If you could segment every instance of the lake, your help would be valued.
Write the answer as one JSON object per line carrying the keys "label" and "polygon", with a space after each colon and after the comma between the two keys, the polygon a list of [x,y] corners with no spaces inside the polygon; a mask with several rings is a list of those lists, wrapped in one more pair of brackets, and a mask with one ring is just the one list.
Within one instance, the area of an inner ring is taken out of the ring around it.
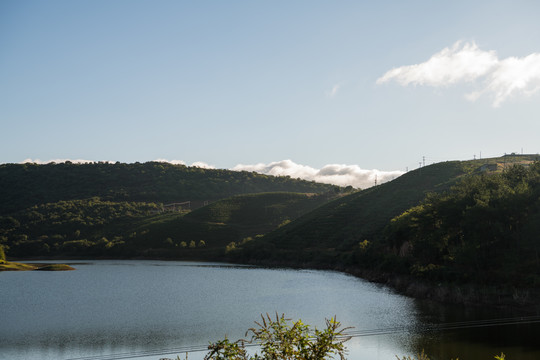
{"label": "lake", "polygon": [[[493,355],[504,352],[509,360],[531,360],[540,358],[540,346],[536,343],[540,332],[540,324],[513,324],[431,331],[426,331],[426,327],[435,324],[449,324],[479,325],[481,320],[511,318],[512,314],[479,308],[450,307],[416,300],[399,295],[384,287],[338,272],[309,270],[271,269],[215,263],[164,261],[99,260],[68,262],[78,270],[63,272],[0,272],[0,359],[82,360],[147,359],[174,358],[189,349],[198,350],[227,335],[229,339],[239,339],[265,313],[278,313],[322,328],[325,319],[335,316],[345,326],[353,326],[354,337],[347,344],[350,359],[385,360],[395,359],[395,355],[412,355],[423,349],[435,360],[447,360],[458,357],[463,360],[493,359]],[[205,351],[189,353],[189,360],[203,359]]]}

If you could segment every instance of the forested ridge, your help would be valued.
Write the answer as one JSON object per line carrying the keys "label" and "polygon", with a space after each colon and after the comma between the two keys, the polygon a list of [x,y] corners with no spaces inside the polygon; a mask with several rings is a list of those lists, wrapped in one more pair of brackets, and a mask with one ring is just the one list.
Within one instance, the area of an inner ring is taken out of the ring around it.
{"label": "forested ridge", "polygon": [[100,162],[83,164],[68,163],[52,163],[40,165],[32,163],[18,164],[0,164],[0,215],[6,214],[36,205],[66,200],[86,199],[96,197],[109,201],[152,202],[170,203],[185,201],[214,201],[240,194],[287,191],[285,192],[322,193],[340,190],[337,186],[296,179],[285,176],[281,177],[269,176],[252,172],[202,168],[158,162],[134,163],[110,163]]}
{"label": "forested ridge", "polygon": [[540,163],[536,162],[527,168],[519,165],[513,165],[501,173],[476,175],[464,178],[447,192],[441,193],[431,193],[418,205],[393,218],[387,228],[385,239],[387,246],[399,256],[409,261],[411,274],[438,280],[456,280],[465,281],[472,280],[484,283],[492,283],[503,282],[526,286],[540,286]]}
{"label": "forested ridge", "polygon": [[[224,253],[227,245],[232,242],[240,242],[242,238],[266,233],[285,221],[290,221],[342,193],[345,189],[335,186],[282,177],[267,176],[255,173],[208,169],[154,162],[140,164],[104,163],[78,164],[67,163],[42,165],[32,164],[0,164],[0,243],[10,257],[118,257],[215,258]],[[215,218],[216,208],[221,215],[220,219]],[[206,209],[196,210],[206,204]],[[242,218],[250,220],[238,222]]]}

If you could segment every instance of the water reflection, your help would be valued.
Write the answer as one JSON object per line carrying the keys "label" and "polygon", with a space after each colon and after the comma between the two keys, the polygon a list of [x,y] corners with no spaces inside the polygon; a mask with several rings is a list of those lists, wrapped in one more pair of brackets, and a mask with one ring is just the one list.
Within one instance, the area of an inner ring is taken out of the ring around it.
{"label": "water reflection", "polygon": [[410,339],[411,346],[416,354],[423,350],[434,360],[445,360],[457,358],[464,359],[492,359],[501,352],[505,353],[508,359],[532,360],[540,358],[540,351],[538,340],[540,333],[540,316],[522,316],[521,312],[508,310],[497,310],[488,307],[472,306],[443,306],[438,303],[427,301],[416,301],[420,321],[423,325],[419,330],[418,334]]}

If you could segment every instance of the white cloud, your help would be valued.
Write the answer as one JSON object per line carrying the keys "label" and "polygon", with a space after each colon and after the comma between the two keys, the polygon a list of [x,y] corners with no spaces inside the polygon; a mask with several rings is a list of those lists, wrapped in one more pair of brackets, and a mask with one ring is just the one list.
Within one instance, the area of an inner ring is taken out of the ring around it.
{"label": "white cloud", "polygon": [[[288,176],[301,179],[342,186],[350,186],[363,189],[373,186],[377,179],[377,185],[398,177],[404,173],[403,171],[382,171],[374,169],[371,170],[363,169],[356,165],[331,164],[323,166],[320,170],[309,166],[298,164],[290,160],[283,160],[276,162],[272,162],[268,164],[260,163],[253,165],[238,164],[230,170],[237,171],[252,171],[268,175],[279,176]],[[46,161],[42,161],[38,159],[26,159],[20,163],[28,163],[45,164],[54,162],[59,163],[69,162],[82,164],[87,163],[92,163],[96,162],[92,160],[72,159],[57,159]],[[198,161],[192,163],[190,166],[208,169],[215,169],[215,166],[202,162]],[[178,165],[187,165],[183,160],[167,160],[161,158],[153,161],[157,162],[163,162]],[[103,161],[107,163],[114,163],[114,161]]]}
{"label": "white cloud", "polygon": [[406,86],[410,84],[417,85],[444,86],[450,85],[462,81],[473,81],[489,72],[498,62],[495,52],[491,51],[488,52],[480,50],[475,43],[465,43],[462,47],[460,42],[458,42],[450,48],[446,48],[434,55],[427,61],[423,63],[414,65],[404,66],[390,70],[377,80],[377,85],[394,79],[402,85]]}
{"label": "white cloud", "polygon": [[207,169],[215,169],[215,166],[211,165],[208,164],[203,162],[197,161],[198,162],[194,162],[190,165],[193,167],[197,167]]}
{"label": "white cloud", "polygon": [[381,84],[394,80],[403,86],[411,85],[426,85],[436,87],[442,87],[462,83],[473,83],[478,89],[464,96],[469,100],[474,101],[484,95],[490,97],[494,107],[499,107],[501,103],[514,96],[530,96],[540,91],[540,53],[534,53],[523,58],[510,57],[502,60],[498,59],[496,52],[480,50],[474,42],[469,43],[457,42],[450,48],[446,48],[432,56],[428,61],[418,64],[395,68],[387,72],[375,82]]}
{"label": "white cloud", "polygon": [[306,180],[342,186],[346,186],[350,185],[356,188],[367,188],[373,186],[376,178],[378,184],[391,180],[405,173],[401,171],[380,171],[375,169],[371,170],[362,169],[356,165],[350,165],[334,164],[326,165],[320,169],[317,169],[304,165],[297,164],[290,160],[281,160],[283,161],[274,162],[267,164],[261,163],[253,165],[238,164],[231,170],[242,171],[252,171],[268,175],[281,176],[289,176],[293,178],[300,178]]}
{"label": "white cloud", "polygon": [[518,58],[512,57],[502,60],[496,70],[489,75],[488,82],[485,91],[493,94],[494,98],[494,106],[498,106],[508,98],[521,94],[529,97],[540,90],[540,53],[535,53],[522,58]]}
{"label": "white cloud", "polygon": [[326,92],[326,96],[330,98],[332,98],[336,96],[341,86],[340,84],[337,84],[333,86],[331,90]]}
{"label": "white cloud", "polygon": [[[215,169],[215,166],[207,164],[207,163],[199,161],[195,161],[197,162],[194,162],[190,165],[189,166],[202,168],[209,169]],[[160,159],[153,160],[157,162],[162,162],[169,163],[175,165],[188,165],[182,160],[170,160],[160,158]]]}
{"label": "white cloud", "polygon": [[180,160],[172,160],[170,161],[166,159],[165,159],[160,158],[153,161],[158,162],[162,162],[169,163],[175,165],[186,165],[186,163],[184,161]]}

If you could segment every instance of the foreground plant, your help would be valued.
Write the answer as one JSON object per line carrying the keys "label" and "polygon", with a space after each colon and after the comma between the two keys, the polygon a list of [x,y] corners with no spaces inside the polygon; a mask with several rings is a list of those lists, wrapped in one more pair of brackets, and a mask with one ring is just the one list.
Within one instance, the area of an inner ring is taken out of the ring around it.
{"label": "foreground plant", "polygon": [[[255,322],[258,327],[249,329],[245,336],[251,335],[250,340],[242,339],[232,343],[226,338],[209,346],[210,352],[205,356],[205,360],[280,360],[284,359],[291,360],[315,360],[330,359],[339,356],[341,360],[345,360],[346,350],[344,343],[350,339],[344,332],[349,328],[343,328],[335,318],[326,319],[326,328],[322,330],[312,329],[300,320],[293,322],[282,315],[278,317],[277,313],[274,320],[267,313],[266,316],[261,315],[261,322]],[[260,354],[249,355],[246,350],[246,345],[258,345],[260,349]]]}
{"label": "foreground plant", "polygon": [[[326,326],[325,330],[312,329],[300,320],[294,322],[277,313],[274,319],[267,314],[261,316],[261,322],[254,322],[258,327],[250,328],[246,333],[246,337],[251,333],[250,339],[242,339],[232,342],[227,338],[209,345],[209,352],[203,360],[326,360],[335,359],[338,355],[341,360],[346,360],[347,350],[344,343],[352,338],[344,333],[352,327],[344,327],[334,318],[326,319]],[[415,357],[405,356],[401,358],[396,355],[396,360],[431,360],[423,351]],[[250,354],[246,351],[246,346],[256,346],[260,347],[260,353]],[[506,360],[504,353],[495,356],[495,360]],[[182,360],[178,355],[176,360]],[[188,359],[187,352],[184,360]]]}

